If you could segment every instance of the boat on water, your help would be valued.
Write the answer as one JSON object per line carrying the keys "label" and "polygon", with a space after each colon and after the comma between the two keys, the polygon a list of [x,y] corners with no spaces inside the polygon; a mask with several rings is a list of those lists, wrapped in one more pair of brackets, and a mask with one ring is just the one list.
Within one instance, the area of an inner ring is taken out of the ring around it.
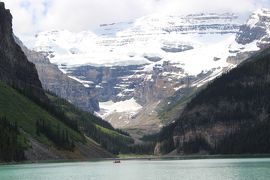
{"label": "boat on water", "polygon": [[119,160],[115,160],[114,163],[121,163],[121,161]]}

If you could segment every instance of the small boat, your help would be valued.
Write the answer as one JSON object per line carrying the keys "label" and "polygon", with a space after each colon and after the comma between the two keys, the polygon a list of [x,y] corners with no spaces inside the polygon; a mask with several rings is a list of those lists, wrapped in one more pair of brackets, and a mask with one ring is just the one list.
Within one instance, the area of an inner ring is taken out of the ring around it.
{"label": "small boat", "polygon": [[119,160],[115,160],[114,163],[121,163],[121,161]]}

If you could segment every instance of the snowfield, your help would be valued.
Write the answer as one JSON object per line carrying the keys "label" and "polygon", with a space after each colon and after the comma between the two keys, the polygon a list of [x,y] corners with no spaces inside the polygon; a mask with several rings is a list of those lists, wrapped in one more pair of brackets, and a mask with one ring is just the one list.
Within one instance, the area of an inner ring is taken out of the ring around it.
{"label": "snowfield", "polygon": [[[202,72],[218,67],[224,67],[229,66],[225,59],[231,55],[229,51],[232,46],[240,50],[242,47],[235,42],[235,33],[239,30],[240,22],[236,15],[228,13],[223,14],[202,14],[182,16],[159,15],[155,14],[140,18],[133,22],[105,24],[101,25],[95,32],[85,31],[78,33],[73,33],[66,30],[58,31],[43,32],[37,35],[35,46],[35,50],[49,53],[51,62],[60,66],[63,65],[71,68],[82,65],[103,66],[147,65],[145,70],[151,70],[157,64],[161,64],[165,61],[169,61],[184,69],[188,75],[196,75]],[[252,51],[257,49],[256,45],[245,50]],[[150,61],[156,58],[158,62]],[[219,61],[214,61],[214,59],[219,59]]]}
{"label": "snowfield", "polygon": [[100,103],[100,110],[98,113],[101,117],[106,119],[106,117],[113,113],[117,112],[121,113],[125,113],[136,114],[141,108],[142,110],[142,106],[136,102],[134,98],[131,98],[131,99],[123,101],[115,102],[115,103],[111,101],[103,102]]}
{"label": "snowfield", "polygon": [[[259,40],[255,40],[248,44],[243,45],[236,42],[236,37],[239,32],[240,26],[246,23],[236,15],[231,13],[218,14],[214,13],[208,14],[192,14],[184,16],[174,15],[154,14],[139,18],[133,21],[107,24],[103,24],[98,28],[92,31],[85,31],[77,33],[70,32],[66,30],[42,32],[37,35],[34,50],[46,53],[52,63],[56,64],[62,72],[67,73],[73,79],[83,84],[86,88],[93,87],[97,87],[101,90],[107,87],[107,77],[96,84],[91,81],[87,80],[87,77],[73,75],[72,72],[75,68],[87,66],[100,67],[126,67],[132,65],[136,65],[140,67],[135,70],[133,68],[130,74],[117,77],[118,84],[108,88],[120,90],[115,95],[105,102],[100,102],[100,111],[96,113],[105,119],[115,113],[121,113],[132,116],[146,108],[137,103],[134,95],[137,90],[147,84],[154,84],[158,86],[153,77],[166,77],[159,82],[162,86],[164,92],[171,91],[175,92],[188,85],[178,82],[186,77],[195,79],[191,86],[195,87],[199,87],[219,76],[226,71],[237,65],[227,61],[229,57],[235,57],[237,54],[256,51],[260,49],[258,45]],[[248,21],[246,26],[255,27],[260,22],[260,18],[265,16],[270,17],[270,11],[262,10],[255,11]],[[139,84],[132,84],[134,80],[138,80]],[[120,115],[119,122],[125,117]],[[131,121],[123,120],[124,124]],[[198,76],[203,77],[196,80]]]}

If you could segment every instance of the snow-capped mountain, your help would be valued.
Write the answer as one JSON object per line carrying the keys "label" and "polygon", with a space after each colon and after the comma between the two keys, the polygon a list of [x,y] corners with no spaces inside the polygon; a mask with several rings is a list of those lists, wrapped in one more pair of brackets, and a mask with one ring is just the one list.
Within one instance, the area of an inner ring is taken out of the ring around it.
{"label": "snow-capped mountain", "polygon": [[246,24],[241,27],[236,39],[237,42],[244,45],[252,42],[256,42],[258,47],[262,47],[263,48],[264,46],[269,44],[270,36],[270,11],[267,9],[260,9],[254,12],[253,12]]}
{"label": "snow-capped mountain", "polygon": [[[192,49],[196,49],[206,45],[216,44],[217,42],[226,41],[231,37],[222,35],[237,33],[240,25],[237,21],[237,16],[230,14],[223,14],[219,15],[215,14],[197,14],[199,15],[177,16],[162,16],[154,15],[141,18],[133,22],[130,22],[123,25],[123,23],[106,25],[101,25],[96,34],[90,31],[78,33],[73,33],[66,31],[60,31],[44,32],[37,35],[35,50],[49,52],[53,63],[70,66],[85,65],[102,66],[133,65],[150,64],[154,61],[167,60],[179,62],[179,52],[184,52]],[[192,71],[195,71],[193,66]]]}
{"label": "snow-capped mountain", "polygon": [[[229,13],[221,14],[193,14],[185,16],[160,15],[156,14],[143,17],[131,22],[104,24],[94,31],[86,31],[78,33],[74,33],[67,31],[52,31],[39,33],[36,37],[35,50],[47,54],[51,62],[57,65],[65,73],[74,79],[82,83],[86,88],[93,87],[98,89],[101,110],[99,114],[117,127],[123,128],[136,127],[148,129],[158,129],[161,125],[154,108],[164,99],[171,96],[176,92],[191,86],[198,87],[213,79],[224,72],[234,67],[253,52],[262,48],[259,44],[270,39],[263,39],[269,35],[268,23],[270,11],[260,10],[253,14],[246,25],[234,14]],[[256,34],[254,38],[246,40],[249,32]],[[257,36],[258,31],[263,32],[261,36]]]}

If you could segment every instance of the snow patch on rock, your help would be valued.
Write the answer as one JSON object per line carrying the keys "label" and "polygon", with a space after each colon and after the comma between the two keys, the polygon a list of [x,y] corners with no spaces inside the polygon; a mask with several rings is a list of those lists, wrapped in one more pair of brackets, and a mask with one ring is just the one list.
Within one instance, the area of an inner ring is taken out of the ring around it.
{"label": "snow patch on rock", "polygon": [[116,102],[110,101],[104,102],[100,102],[100,110],[101,111],[97,112],[102,118],[106,118],[109,115],[116,112],[123,113],[128,113],[132,115],[136,114],[142,107],[140,104],[138,104],[134,98],[131,98],[131,99],[123,101]]}

